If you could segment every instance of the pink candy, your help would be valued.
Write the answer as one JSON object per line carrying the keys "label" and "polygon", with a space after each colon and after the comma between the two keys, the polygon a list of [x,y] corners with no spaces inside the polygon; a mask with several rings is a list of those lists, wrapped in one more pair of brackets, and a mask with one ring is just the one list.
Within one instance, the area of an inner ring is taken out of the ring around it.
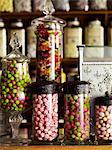
{"label": "pink candy", "polygon": [[58,95],[56,94],[41,94],[37,96],[37,97],[38,98],[34,97],[34,102],[33,106],[34,108],[33,112],[34,124],[33,128],[34,132],[34,138],[38,140],[45,141],[43,140],[47,141],[51,141],[55,139],[57,137],[58,133],[58,128],[57,130],[58,126]]}

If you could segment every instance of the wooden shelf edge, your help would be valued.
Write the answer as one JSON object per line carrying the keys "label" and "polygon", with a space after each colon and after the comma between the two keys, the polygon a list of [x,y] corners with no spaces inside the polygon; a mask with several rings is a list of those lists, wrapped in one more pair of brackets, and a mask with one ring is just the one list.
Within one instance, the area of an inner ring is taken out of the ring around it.
{"label": "wooden shelf edge", "polygon": [[14,149],[19,150],[91,150],[89,149],[94,150],[112,150],[112,146],[107,145],[105,146],[24,146],[26,147],[22,146],[19,147],[15,146],[17,147],[13,146],[15,147],[8,146],[10,147],[0,147],[0,150],[16,150]]}

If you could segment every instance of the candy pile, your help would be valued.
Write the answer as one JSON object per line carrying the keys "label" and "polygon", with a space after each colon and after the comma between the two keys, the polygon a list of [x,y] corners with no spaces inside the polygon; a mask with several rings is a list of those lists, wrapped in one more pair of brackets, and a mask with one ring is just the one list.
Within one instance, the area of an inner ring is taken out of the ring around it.
{"label": "candy pile", "polygon": [[58,135],[58,95],[56,94],[41,94],[39,95],[34,97],[34,101],[33,106],[34,109],[33,114],[33,122],[34,138],[40,141],[44,140],[45,141],[49,141],[49,142],[55,139]]}
{"label": "candy pile", "polygon": [[54,30],[46,28],[45,28],[43,24],[42,24],[37,27],[37,31],[36,32],[38,41],[37,52],[37,56],[38,60],[37,65],[37,75],[39,79],[44,79],[49,81],[54,80],[59,83],[60,83],[61,77],[61,59],[62,41],[62,32],[59,30]]}
{"label": "candy pile", "polygon": [[96,133],[98,140],[112,140],[112,106],[98,106],[98,105],[94,108],[96,108]]}
{"label": "candy pile", "polygon": [[30,78],[28,72],[28,64],[24,62],[25,63],[19,63],[15,60],[9,60],[11,61],[4,62],[4,64],[1,79],[1,106],[4,111],[20,111],[24,110],[27,106],[29,102],[29,94],[27,94],[27,90],[26,88],[27,86],[30,82]]}
{"label": "candy pile", "polygon": [[65,123],[64,127],[65,131],[65,142],[69,142],[75,144],[79,144],[77,143],[83,142],[89,139],[90,125],[90,100],[87,94],[82,94],[76,95],[70,94],[66,94],[65,97],[65,115]]}

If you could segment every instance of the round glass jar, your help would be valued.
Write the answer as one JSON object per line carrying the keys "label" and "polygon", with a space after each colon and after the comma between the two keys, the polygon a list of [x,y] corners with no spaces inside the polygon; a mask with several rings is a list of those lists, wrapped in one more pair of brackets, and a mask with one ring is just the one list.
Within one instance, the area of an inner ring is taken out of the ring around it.
{"label": "round glass jar", "polygon": [[65,121],[64,128],[65,136],[64,141],[65,139],[65,144],[88,144],[88,142],[90,138],[90,101],[89,90],[89,86],[87,82],[83,81],[77,81],[76,83],[70,82],[69,81],[67,85],[65,85],[64,90],[64,97],[65,111],[65,115],[64,117]]}
{"label": "round glass jar", "polygon": [[32,86],[33,90],[32,92],[33,102],[33,118],[32,122],[33,126],[33,143],[40,144],[47,144],[52,143],[57,141],[58,133],[58,91],[56,83],[50,81],[44,82],[45,81],[36,83]]}
{"label": "round glass jar", "polygon": [[2,67],[1,84],[1,106],[3,110],[7,112],[8,111],[14,111],[16,112],[24,110],[28,107],[29,100],[29,95],[27,92],[27,87],[30,82],[31,82],[29,74],[29,70],[28,65],[29,61],[28,57],[27,57],[23,55],[18,51],[19,47],[18,39],[17,42],[14,36],[11,41],[10,43],[12,47],[12,52],[2,59]]}
{"label": "round glass jar", "polygon": [[98,142],[98,144],[112,144],[112,97],[109,97],[107,94],[106,96],[98,97],[95,99],[95,128],[96,138]]}
{"label": "round glass jar", "polygon": [[46,15],[45,17],[39,18],[32,21],[32,25],[37,26],[35,27],[35,31],[37,38],[37,81],[41,79],[51,81],[53,80],[60,84],[61,81],[61,55],[63,50],[63,46],[62,42],[63,38],[63,27],[65,24],[66,23],[62,20],[54,17],[50,15]]}

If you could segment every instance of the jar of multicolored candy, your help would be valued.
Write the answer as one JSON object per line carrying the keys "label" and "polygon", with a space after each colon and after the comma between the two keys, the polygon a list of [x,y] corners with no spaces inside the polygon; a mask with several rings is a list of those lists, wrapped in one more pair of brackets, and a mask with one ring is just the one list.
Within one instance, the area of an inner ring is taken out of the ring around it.
{"label": "jar of multicolored candy", "polygon": [[32,88],[30,88],[34,90],[32,90],[33,106],[33,122],[32,120],[33,128],[33,144],[46,144],[50,143],[57,142],[58,132],[58,90],[57,85],[55,82],[49,81],[44,81],[40,82],[32,84]]}
{"label": "jar of multicolored candy", "polygon": [[65,144],[88,144],[90,137],[90,102],[89,89],[89,85],[87,82],[83,81],[77,81],[76,83],[74,82],[68,82],[64,87],[64,95],[65,113],[65,117],[64,115],[65,122],[64,126],[65,138],[64,137]]}
{"label": "jar of multicolored candy", "polygon": [[112,144],[112,97],[108,95],[105,96],[99,97],[98,96],[95,100],[95,121],[96,119],[95,124],[95,128],[96,138],[98,142],[98,144]]}
{"label": "jar of multicolored candy", "polygon": [[66,23],[62,20],[58,18],[56,18],[51,15],[54,10],[52,3],[50,1],[46,1],[46,5],[44,9],[44,13],[47,15],[45,17],[39,18],[32,21],[32,25],[35,26],[35,31],[37,38],[37,80],[40,79],[51,81],[53,80],[59,83],[60,83],[61,79],[61,56],[63,49],[62,42],[63,44],[62,38],[63,40],[63,27],[65,24]]}
{"label": "jar of multicolored candy", "polygon": [[30,84],[31,80],[30,80],[28,64],[30,60],[26,56],[22,55],[19,51],[19,49],[21,46],[16,35],[15,33],[11,38],[10,45],[12,48],[12,52],[2,59],[2,67],[1,84],[1,100],[0,105],[1,103],[1,108],[6,112],[14,111],[15,112],[19,112],[24,110],[27,108],[30,101],[29,95],[27,92],[27,86]]}

